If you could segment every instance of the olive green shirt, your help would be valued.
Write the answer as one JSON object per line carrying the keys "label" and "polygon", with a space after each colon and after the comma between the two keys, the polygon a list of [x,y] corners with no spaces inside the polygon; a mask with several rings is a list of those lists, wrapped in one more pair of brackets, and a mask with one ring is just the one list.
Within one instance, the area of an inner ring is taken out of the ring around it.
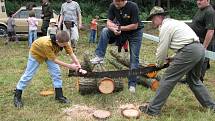
{"label": "olive green shirt", "polygon": [[[193,18],[192,23],[191,22],[190,26],[195,32],[200,39],[200,42],[203,43],[207,32],[207,30],[214,30],[215,28],[215,12],[212,6],[210,5],[202,9],[199,9]],[[215,43],[215,42],[214,38],[211,42],[211,43]]]}
{"label": "olive green shirt", "polygon": [[[59,46],[55,45],[53,45],[49,36],[43,36],[45,37],[41,37],[34,41],[30,49],[30,52],[33,57],[40,63],[41,63],[47,60],[55,60],[57,55],[61,50],[61,48]],[[71,47],[68,42],[68,44],[64,47],[64,48],[67,54],[71,55],[73,52]]]}

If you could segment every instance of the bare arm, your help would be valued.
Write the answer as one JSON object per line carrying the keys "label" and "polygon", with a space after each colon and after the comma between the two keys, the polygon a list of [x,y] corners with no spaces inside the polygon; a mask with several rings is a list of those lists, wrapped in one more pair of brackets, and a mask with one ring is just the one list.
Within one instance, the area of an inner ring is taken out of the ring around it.
{"label": "bare arm", "polygon": [[74,53],[71,55],[71,57],[72,61],[79,66],[80,69],[81,67],[81,66],[77,58]]}
{"label": "bare arm", "polygon": [[205,49],[206,48],[207,48],[210,43],[212,39],[214,34],[214,30],[207,30],[207,31],[203,45]]}
{"label": "bare arm", "polygon": [[76,70],[77,68],[77,67],[71,64],[66,63],[57,59],[54,60],[55,63],[64,67]]}
{"label": "bare arm", "polygon": [[82,16],[80,12],[78,15],[78,24],[79,30],[82,26]]}

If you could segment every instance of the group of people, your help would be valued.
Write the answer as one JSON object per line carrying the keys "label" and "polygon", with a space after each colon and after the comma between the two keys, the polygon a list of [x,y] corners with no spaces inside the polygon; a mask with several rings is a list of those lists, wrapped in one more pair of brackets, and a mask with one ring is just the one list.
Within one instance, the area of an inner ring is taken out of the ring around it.
{"label": "group of people", "polygon": [[[195,96],[202,106],[215,111],[215,103],[203,83],[203,79],[205,71],[204,68],[207,60],[205,57],[205,49],[214,47],[214,38],[213,38],[215,26],[215,12],[211,5],[209,0],[196,0],[199,9],[194,17],[192,22],[189,26],[183,22],[173,19],[167,17],[168,13],[163,8],[156,6],[151,10],[148,20],[152,20],[152,23],[155,28],[159,28],[159,37],[160,39],[156,53],[157,66],[162,67],[165,63],[169,63],[169,67],[165,71],[155,96],[150,102],[139,107],[139,110],[149,115],[155,116],[159,115],[163,106],[176,84],[186,75],[186,81]],[[48,69],[52,77],[55,90],[55,99],[63,103],[67,103],[70,101],[65,97],[63,96],[62,89],[62,83],[59,65],[76,70],[83,74],[87,73],[85,70],[81,69],[81,66],[76,56],[74,55],[73,50],[75,48],[76,44],[74,40],[78,39],[78,28],[82,26],[80,8],[76,1],[68,0],[62,5],[60,18],[58,24],[58,29],[63,22],[65,31],[58,31],[56,35],[51,37],[48,36],[37,39],[32,45],[30,51],[26,70],[20,79],[16,87],[14,98],[14,103],[16,107],[22,107],[23,105],[21,98],[22,92],[30,81],[41,63],[45,61],[48,66]],[[130,70],[139,68],[139,55],[142,42],[143,26],[140,21],[139,14],[140,12],[137,4],[133,2],[125,0],[113,0],[108,11],[108,15],[107,26],[102,30],[97,47],[95,51],[95,58],[89,60],[94,64],[102,63],[104,59],[107,47],[110,42],[115,42],[120,47],[128,41],[129,42],[130,64]],[[72,57],[72,64],[69,64],[62,61],[58,60],[56,56],[64,47],[65,51]],[[128,88],[131,93],[135,93],[137,76],[129,76]],[[175,52],[175,56],[168,56],[168,49],[171,49]],[[72,47],[67,41],[72,40]]]}

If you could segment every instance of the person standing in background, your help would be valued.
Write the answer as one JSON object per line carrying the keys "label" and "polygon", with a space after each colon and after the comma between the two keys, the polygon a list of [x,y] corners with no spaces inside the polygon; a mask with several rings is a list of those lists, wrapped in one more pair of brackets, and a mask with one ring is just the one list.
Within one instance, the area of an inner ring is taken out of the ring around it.
{"label": "person standing in background", "polygon": [[56,35],[58,29],[56,25],[56,21],[53,17],[50,21],[50,22],[47,32],[47,36],[54,35]]}
{"label": "person standing in background", "polygon": [[42,13],[41,18],[43,19],[41,29],[43,36],[46,36],[48,27],[49,27],[49,23],[51,18],[53,18],[53,10],[50,3],[49,4],[49,0],[42,0]]}
{"label": "person standing in background", "polygon": [[17,43],[18,41],[18,39],[16,35],[15,28],[15,22],[13,16],[13,12],[10,12],[9,15],[9,17],[7,21],[7,27],[8,35],[8,39],[6,39],[5,45],[7,45],[9,41],[14,41],[14,39]]}
{"label": "person standing in background", "polygon": [[[215,41],[214,35],[215,23],[215,12],[213,8],[210,4],[210,0],[196,0],[197,5],[199,9],[195,15],[192,20],[192,23],[188,25],[195,31],[195,32],[200,39],[200,41],[203,45],[205,49],[212,51],[214,51]],[[204,81],[204,77],[209,63],[209,59],[207,58],[205,58],[204,62],[202,65],[201,73],[201,77],[200,78],[202,82]]]}
{"label": "person standing in background", "polygon": [[82,20],[81,11],[80,7],[78,3],[72,0],[66,0],[66,2],[62,4],[60,14],[60,18],[58,24],[58,28],[62,28],[61,27],[62,22],[64,24],[63,26],[63,30],[67,31],[70,36],[71,44],[73,48],[74,53],[76,50],[77,42],[79,38],[79,31],[78,31],[81,27],[82,29]]}
{"label": "person standing in background", "polygon": [[90,28],[90,37],[89,41],[90,39],[89,43],[92,43],[90,42],[95,43],[96,41],[96,37],[97,27],[98,23],[97,22],[99,18],[99,16],[95,16],[95,18],[91,21]]}
{"label": "person standing in background", "polygon": [[28,35],[28,43],[30,49],[32,42],[33,44],[33,41],[37,39],[37,31],[38,21],[36,17],[35,18],[35,14],[34,10],[30,10],[32,11],[29,11],[29,16],[27,20],[29,29],[27,30],[29,30]]}

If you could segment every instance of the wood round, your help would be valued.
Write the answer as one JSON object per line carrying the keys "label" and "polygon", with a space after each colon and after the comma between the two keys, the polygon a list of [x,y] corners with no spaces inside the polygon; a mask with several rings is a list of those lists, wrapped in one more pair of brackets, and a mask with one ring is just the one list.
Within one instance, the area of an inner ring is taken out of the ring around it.
{"label": "wood round", "polygon": [[103,120],[108,118],[112,115],[111,114],[109,111],[103,110],[96,110],[95,112],[94,110],[93,116],[97,119]]}
{"label": "wood round", "polygon": [[125,117],[131,119],[129,118],[133,118],[138,119],[140,116],[140,112],[136,109],[130,108],[132,109],[125,109],[121,111],[121,114]]}
{"label": "wood round", "polygon": [[109,94],[113,92],[115,87],[114,81],[112,79],[108,78],[104,77],[106,78],[101,79],[99,82],[99,83],[98,87],[100,92],[104,94]]}
{"label": "wood round", "polygon": [[53,95],[54,94],[54,90],[44,90],[46,91],[41,91],[40,94],[42,96],[46,96]]}

